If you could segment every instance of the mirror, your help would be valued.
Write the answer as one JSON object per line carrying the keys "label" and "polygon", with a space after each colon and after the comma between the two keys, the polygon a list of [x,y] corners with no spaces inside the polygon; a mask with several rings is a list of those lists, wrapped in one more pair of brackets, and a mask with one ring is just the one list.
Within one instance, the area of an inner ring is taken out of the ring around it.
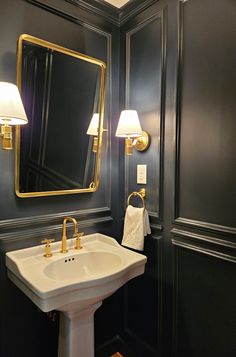
{"label": "mirror", "polygon": [[[17,84],[20,90],[29,122],[26,126],[16,127],[15,188],[17,197],[29,197],[70,194],[96,191],[99,185],[100,165],[102,142],[104,106],[106,64],[99,60],[28,35],[22,34],[18,40],[17,59]],[[94,113],[97,118],[95,130],[87,130]]]}

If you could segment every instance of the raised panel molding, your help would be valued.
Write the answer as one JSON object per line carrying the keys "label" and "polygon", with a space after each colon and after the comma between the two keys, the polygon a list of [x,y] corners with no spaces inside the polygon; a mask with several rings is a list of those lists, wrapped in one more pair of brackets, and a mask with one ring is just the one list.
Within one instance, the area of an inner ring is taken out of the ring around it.
{"label": "raised panel molding", "polygon": [[[187,238],[185,233],[173,232],[176,238],[172,239],[173,261],[173,322],[172,357],[184,356],[191,356],[191,351],[194,351],[196,356],[204,355],[221,357],[222,356],[233,356],[235,352],[235,331],[234,327],[235,321],[235,309],[233,309],[236,291],[234,284],[235,270],[236,256],[232,254],[226,254],[210,249],[203,248],[196,242],[192,243],[181,240],[181,237]],[[224,333],[221,329],[220,326],[225,328]],[[192,237],[196,240],[196,234]]]}
{"label": "raised panel molding", "polygon": [[0,226],[1,232],[0,236],[4,234],[8,233],[12,231],[17,231],[21,229],[26,229],[26,231],[29,227],[33,228],[44,227],[56,225],[62,222],[63,218],[66,216],[72,216],[81,222],[87,220],[99,220],[100,218],[110,216],[111,212],[110,208],[106,207],[102,207],[100,208],[94,208],[85,210],[64,212],[57,213],[45,215],[42,215],[34,217],[26,217],[22,218],[10,219],[0,221]]}
{"label": "raised panel molding", "polygon": [[[185,356],[189,355],[186,352],[182,351],[183,337],[183,332],[185,325],[182,320],[184,318],[189,318],[184,315],[188,313],[182,310],[183,299],[191,301],[191,293],[198,297],[198,288],[202,295],[204,292],[201,286],[201,278],[197,277],[199,273],[211,277],[211,264],[220,268],[220,264],[236,263],[236,243],[210,236],[206,236],[174,228],[171,231],[174,237],[171,241],[173,249],[173,346],[173,356],[179,356],[181,350],[181,355]],[[185,272],[181,269],[186,269],[189,271],[189,275],[193,274],[193,277],[200,285],[199,287],[193,284],[191,288],[182,276]],[[209,261],[205,260],[204,266],[196,261],[202,256],[208,257]],[[199,304],[199,314],[203,314],[203,310],[205,307],[202,300]],[[214,286],[215,289],[222,290],[223,283],[218,282],[218,287]],[[188,265],[183,261],[184,257],[188,257]],[[189,288],[188,293],[182,287],[186,285],[185,289]],[[202,341],[204,341],[204,332],[201,336]],[[194,256],[191,257],[192,254],[196,254],[194,259]],[[193,348],[193,343],[189,345]],[[190,324],[187,323],[188,329]],[[181,334],[179,327],[182,329]],[[217,314],[217,310],[213,312]],[[188,343],[186,348],[188,351]],[[209,259],[214,259],[214,261]]]}
{"label": "raised panel molding", "polygon": [[179,213],[180,201],[180,143],[181,121],[181,113],[182,85],[183,63],[183,55],[184,33],[184,9],[185,5],[198,0],[178,0],[178,48],[177,71],[177,80],[176,103],[176,117],[175,140],[175,172],[174,195],[174,211],[173,224],[179,225],[187,228],[198,229],[214,234],[215,233],[223,237],[228,236],[236,236],[236,228],[234,227],[217,224],[210,222],[197,220],[184,217],[181,217]]}
{"label": "raised panel molding", "polygon": [[[132,36],[143,29],[148,25],[154,21],[159,20],[161,24],[161,31],[160,35],[161,41],[161,51],[160,56],[161,68],[160,91],[160,110],[159,114],[160,122],[159,146],[160,154],[158,169],[159,173],[159,182],[156,183],[158,187],[151,191],[156,192],[159,199],[159,210],[155,211],[149,212],[150,221],[153,228],[158,230],[162,230],[160,223],[163,217],[163,174],[164,152],[164,106],[165,102],[166,82],[166,31],[167,11],[166,7],[160,11],[155,13],[151,16],[147,18],[136,26],[132,28],[127,30],[126,35],[126,67],[125,90],[125,101],[127,109],[130,105],[130,83],[131,41]],[[125,157],[125,201],[132,189],[129,184],[130,166],[130,161]],[[149,198],[148,183],[146,187],[147,193],[147,201]],[[140,161],[141,157],[137,159]]]}
{"label": "raised panel molding", "polygon": [[[144,254],[148,257],[144,275],[128,284],[125,289],[125,341],[129,346],[133,346],[131,350],[139,356],[148,356],[153,357],[160,353],[162,346],[162,336],[163,332],[162,319],[162,305],[163,271],[162,267],[163,261],[163,240],[162,236],[152,236],[146,237]],[[146,329],[142,328],[147,324],[150,326]]]}
{"label": "raised panel molding", "polygon": [[160,219],[157,213],[152,212],[148,212],[149,216],[150,225],[151,231],[152,233],[150,234],[154,237],[157,236],[162,232],[163,228],[162,224],[158,223],[160,222]]}
{"label": "raised panel molding", "polygon": [[171,232],[174,237],[171,241],[172,245],[194,251],[203,254],[211,256],[220,259],[234,263],[236,263],[236,243],[229,241],[223,240],[213,237],[205,236],[189,232],[173,229]]}
{"label": "raised panel molding", "polygon": [[236,249],[236,243],[233,241],[229,241],[224,239],[220,239],[215,237],[198,234],[191,232],[180,230],[175,228],[171,230],[171,233],[175,236],[182,237],[187,239],[194,240],[199,242],[203,242],[210,243],[210,244],[224,247],[234,249]]}
{"label": "raised panel molding", "polygon": [[178,225],[187,227],[192,228],[200,229],[206,231],[214,233],[216,233],[223,236],[224,237],[225,235],[230,236],[236,236],[236,228],[224,226],[207,222],[199,221],[185,218],[181,217],[177,217],[176,219],[175,217],[174,223]]}
{"label": "raised panel molding", "polygon": [[[66,216],[73,216],[78,221],[79,229],[80,231],[85,229],[85,234],[87,230],[93,232],[97,230],[102,225],[112,224],[113,220],[110,209],[107,208],[99,209],[87,210],[76,212],[66,212],[57,214],[13,220],[1,221],[0,226],[1,231],[0,238],[0,250],[5,251],[9,249],[20,249],[24,247],[39,244],[42,239],[49,236],[56,239],[61,236],[63,218]],[[72,225],[68,223],[69,230],[72,230]]]}
{"label": "raised panel molding", "polygon": [[[139,279],[139,281],[130,284],[126,290],[125,307],[125,342],[136,356],[148,356],[153,357],[161,353],[163,329],[162,322],[162,299],[163,279],[162,275],[163,251],[162,223],[163,215],[163,168],[164,154],[163,150],[164,144],[164,113],[166,82],[165,84],[166,68],[166,35],[167,9],[165,8],[154,12],[135,26],[131,27],[127,27],[125,34],[126,38],[126,67],[125,90],[125,97],[126,107],[128,108],[130,104],[131,84],[130,72],[133,58],[131,53],[132,37],[140,31],[146,30],[147,26],[157,21],[156,31],[157,38],[160,39],[160,52],[157,53],[158,59],[156,66],[160,73],[157,96],[159,101],[158,114],[155,113],[157,120],[152,125],[158,125],[159,146],[158,148],[160,157],[157,166],[158,179],[151,181],[149,180],[146,186],[147,195],[146,199],[150,222],[151,230],[151,235],[145,238],[145,248],[144,253],[148,258],[148,262],[146,267],[144,276]],[[124,202],[126,202],[128,196],[133,190],[138,190],[139,186],[130,177],[132,165],[140,163],[142,159],[141,155],[136,158],[135,154],[129,159],[125,158],[125,177]],[[152,195],[156,195],[158,204],[149,209],[149,200],[152,200]],[[138,326],[141,320],[144,325],[148,324],[150,328],[141,330]],[[139,314],[134,310],[133,305],[138,295],[142,299],[135,303],[135,310],[140,310]],[[142,310],[142,306],[147,306],[146,312]],[[153,164],[149,163],[150,170],[153,169]],[[140,71],[145,70],[141,66]],[[144,127],[143,130],[149,130]],[[146,155],[152,155],[147,152]]]}

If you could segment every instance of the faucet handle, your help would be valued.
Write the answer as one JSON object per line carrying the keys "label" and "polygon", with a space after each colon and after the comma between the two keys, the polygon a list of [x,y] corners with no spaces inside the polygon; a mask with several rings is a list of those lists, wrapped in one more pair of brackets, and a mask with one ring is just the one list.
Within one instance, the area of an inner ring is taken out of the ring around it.
{"label": "faucet handle", "polygon": [[45,239],[40,242],[44,244],[45,244],[45,250],[44,257],[50,257],[52,256],[50,243],[54,241],[54,239]]}
{"label": "faucet handle", "polygon": [[81,239],[80,239],[84,234],[84,232],[79,233],[75,234],[72,236],[76,237],[76,242],[75,240],[76,246],[75,244],[75,249],[79,250],[82,249],[81,243]]}
{"label": "faucet handle", "polygon": [[41,241],[41,243],[50,244],[50,243],[55,241],[55,239],[45,239]]}

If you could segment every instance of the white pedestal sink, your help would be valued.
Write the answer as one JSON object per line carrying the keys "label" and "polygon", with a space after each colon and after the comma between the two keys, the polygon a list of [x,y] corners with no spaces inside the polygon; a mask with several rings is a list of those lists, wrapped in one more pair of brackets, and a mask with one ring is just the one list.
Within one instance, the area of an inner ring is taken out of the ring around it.
{"label": "white pedestal sink", "polygon": [[61,242],[51,244],[53,256],[49,258],[44,257],[44,246],[37,246],[6,253],[6,264],[9,278],[44,312],[55,310],[61,311],[59,336],[58,357],[94,357],[94,325],[93,320],[94,312],[102,305],[102,300],[112,294],[129,280],[143,273],[147,258],[143,255],[129,250],[121,246],[111,237],[97,233],[82,237],[81,243],[83,247],[80,251],[73,249],[74,239],[68,239],[68,253],[64,254],[60,253]]}
{"label": "white pedestal sink", "polygon": [[58,357],[74,357],[79,356],[90,357],[94,356],[94,314],[97,309],[102,305],[102,301],[97,303],[86,308],[79,309],[79,305],[76,310],[72,311],[61,312],[60,319],[59,341],[58,352]]}

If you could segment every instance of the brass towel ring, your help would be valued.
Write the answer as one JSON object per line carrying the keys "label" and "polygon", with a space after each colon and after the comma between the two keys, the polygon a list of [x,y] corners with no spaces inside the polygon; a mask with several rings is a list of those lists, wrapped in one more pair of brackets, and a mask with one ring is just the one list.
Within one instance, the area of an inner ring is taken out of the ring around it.
{"label": "brass towel ring", "polygon": [[128,197],[127,201],[127,205],[129,205],[130,200],[132,196],[137,196],[141,199],[143,206],[143,208],[146,208],[145,201],[144,199],[146,194],[145,189],[141,189],[139,192],[135,192],[137,191],[131,193]]}

